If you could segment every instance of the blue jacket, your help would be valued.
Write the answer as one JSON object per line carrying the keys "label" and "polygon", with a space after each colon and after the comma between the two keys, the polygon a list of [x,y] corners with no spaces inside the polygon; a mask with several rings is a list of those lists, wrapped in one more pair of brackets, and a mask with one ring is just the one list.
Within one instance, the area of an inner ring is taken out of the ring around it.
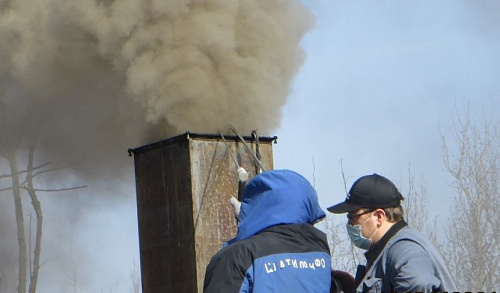
{"label": "blue jacket", "polygon": [[251,180],[245,189],[239,218],[238,232],[235,238],[229,241],[227,245],[213,257],[206,269],[204,293],[219,292],[329,292],[331,280],[331,265],[328,244],[324,233],[315,228],[312,224],[326,216],[319,206],[316,192],[306,179],[293,171],[285,170],[275,170],[262,173]]}

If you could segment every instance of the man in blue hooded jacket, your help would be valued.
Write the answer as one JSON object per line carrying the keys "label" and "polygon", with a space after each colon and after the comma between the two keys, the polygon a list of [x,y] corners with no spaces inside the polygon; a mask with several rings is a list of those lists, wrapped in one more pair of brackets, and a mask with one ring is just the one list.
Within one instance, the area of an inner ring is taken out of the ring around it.
{"label": "man in blue hooded jacket", "polygon": [[238,217],[238,232],[235,238],[229,241],[226,246],[213,257],[207,267],[204,285],[204,293],[237,292],[312,292],[330,293],[331,275],[331,264],[328,244],[325,234],[312,225],[324,218],[325,214],[319,206],[316,191],[304,177],[290,170],[274,170],[261,173],[252,179],[245,189]]}

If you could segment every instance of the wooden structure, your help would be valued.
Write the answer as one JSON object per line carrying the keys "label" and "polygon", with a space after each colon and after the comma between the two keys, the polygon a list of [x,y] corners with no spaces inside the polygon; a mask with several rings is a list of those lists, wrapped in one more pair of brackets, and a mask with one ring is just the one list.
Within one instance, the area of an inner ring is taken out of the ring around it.
{"label": "wooden structure", "polygon": [[276,137],[242,137],[246,142],[246,147],[238,136],[224,136],[225,140],[219,135],[187,133],[159,142],[129,150],[134,156],[140,250],[142,293],[177,292],[202,292],[206,266],[212,257],[221,247],[224,242],[234,237],[237,230],[232,208],[229,202],[229,197],[237,195],[238,183],[237,169],[238,165],[246,169],[250,179],[259,171],[254,157],[247,147],[260,154],[260,161],[266,170],[273,169],[272,141],[276,142]]}

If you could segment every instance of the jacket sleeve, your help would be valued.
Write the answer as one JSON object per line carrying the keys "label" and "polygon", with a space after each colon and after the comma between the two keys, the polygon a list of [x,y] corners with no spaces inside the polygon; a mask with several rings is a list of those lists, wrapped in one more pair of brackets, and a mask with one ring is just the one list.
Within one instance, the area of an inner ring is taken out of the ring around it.
{"label": "jacket sleeve", "polygon": [[437,291],[440,287],[440,280],[436,277],[436,273],[432,264],[430,257],[423,247],[416,243],[410,240],[401,240],[394,244],[390,249],[387,260],[387,272],[390,277],[393,292],[430,292]]}
{"label": "jacket sleeve", "polygon": [[207,267],[204,282],[203,293],[215,293],[226,292],[231,293],[244,292],[251,293],[246,275],[246,270],[242,265],[241,259],[237,258],[233,253],[229,252],[230,253],[220,253],[214,256]]}

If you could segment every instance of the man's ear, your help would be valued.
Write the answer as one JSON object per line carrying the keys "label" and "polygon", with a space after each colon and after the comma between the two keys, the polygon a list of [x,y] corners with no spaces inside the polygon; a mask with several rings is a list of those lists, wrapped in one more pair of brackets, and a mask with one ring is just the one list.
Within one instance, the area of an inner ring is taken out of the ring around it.
{"label": "man's ear", "polygon": [[384,220],[385,222],[386,218],[387,220],[385,212],[383,209],[377,209],[374,213],[374,214],[377,218],[377,221],[380,226]]}

